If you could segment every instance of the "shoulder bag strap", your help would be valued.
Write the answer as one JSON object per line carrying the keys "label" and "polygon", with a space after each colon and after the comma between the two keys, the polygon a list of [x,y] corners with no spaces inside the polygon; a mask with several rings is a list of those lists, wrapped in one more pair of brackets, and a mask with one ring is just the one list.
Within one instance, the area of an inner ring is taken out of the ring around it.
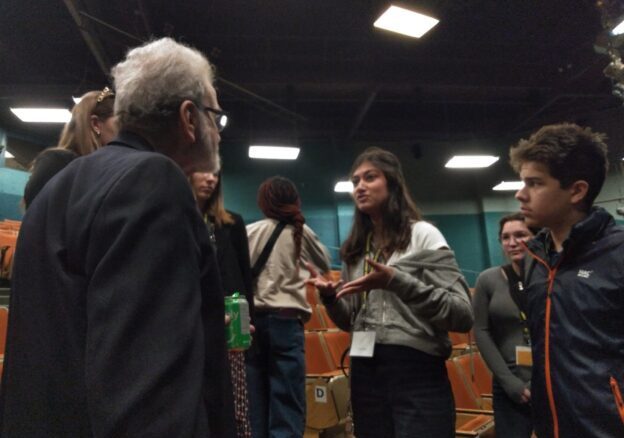
{"label": "shoulder bag strap", "polygon": [[253,279],[257,278],[263,269],[274,246],[279,236],[286,225],[286,222],[279,222],[270,237],[258,258],[254,264],[251,271]]}

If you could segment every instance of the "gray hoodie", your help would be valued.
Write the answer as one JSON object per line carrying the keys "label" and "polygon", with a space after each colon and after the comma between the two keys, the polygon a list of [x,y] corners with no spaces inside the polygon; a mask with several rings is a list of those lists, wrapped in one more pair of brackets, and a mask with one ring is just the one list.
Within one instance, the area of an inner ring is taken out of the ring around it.
{"label": "gray hoodie", "polygon": [[[451,354],[451,344],[447,331],[466,332],[472,328],[473,316],[468,286],[455,260],[454,253],[448,249],[421,250],[413,251],[409,249],[398,257],[391,257],[389,264],[396,272],[385,289],[373,289],[367,295],[366,306],[362,307],[364,293],[347,296],[335,301],[333,297],[324,299],[329,315],[340,328],[347,331],[376,331],[376,343],[408,346],[432,355],[447,357]],[[363,259],[351,266],[343,265],[342,278],[348,281],[361,276],[363,272]]]}

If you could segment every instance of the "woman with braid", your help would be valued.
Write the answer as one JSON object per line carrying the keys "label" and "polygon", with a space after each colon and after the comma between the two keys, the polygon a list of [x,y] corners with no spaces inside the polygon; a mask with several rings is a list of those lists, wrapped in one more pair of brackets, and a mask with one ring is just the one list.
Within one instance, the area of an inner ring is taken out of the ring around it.
{"label": "woman with braid", "polygon": [[[263,182],[258,191],[258,204],[266,219],[247,225],[252,273],[256,275],[254,297],[255,313],[254,317],[255,327],[254,342],[247,355],[248,387],[253,438],[276,437],[303,437],[305,421],[305,389],[304,322],[310,318],[311,309],[306,300],[304,283],[308,276],[304,263],[310,263],[325,273],[330,269],[330,261],[328,253],[315,234],[305,223],[305,219],[301,211],[301,200],[293,182],[286,178],[275,176]],[[269,241],[275,241],[270,252],[264,249]],[[262,252],[269,253],[262,267]]]}

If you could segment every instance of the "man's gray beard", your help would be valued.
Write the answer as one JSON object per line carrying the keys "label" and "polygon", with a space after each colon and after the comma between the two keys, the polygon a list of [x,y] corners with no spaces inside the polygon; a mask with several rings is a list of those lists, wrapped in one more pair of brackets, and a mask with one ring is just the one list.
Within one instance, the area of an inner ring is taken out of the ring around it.
{"label": "man's gray beard", "polygon": [[201,125],[201,131],[199,141],[197,145],[199,147],[205,146],[209,151],[209,156],[207,162],[206,162],[204,171],[212,173],[218,173],[221,169],[221,160],[219,152],[219,144],[211,144],[210,138],[207,127],[205,125]]}

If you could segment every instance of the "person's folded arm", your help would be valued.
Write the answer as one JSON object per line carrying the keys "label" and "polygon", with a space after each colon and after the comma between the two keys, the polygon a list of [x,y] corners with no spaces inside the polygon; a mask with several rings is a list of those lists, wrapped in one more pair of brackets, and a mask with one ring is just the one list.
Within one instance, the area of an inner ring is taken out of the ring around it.
{"label": "person's folded arm", "polygon": [[[422,279],[410,272],[404,271],[400,264],[391,267],[394,271],[390,281],[384,289],[394,292],[416,313],[429,321],[440,330],[460,332],[467,332],[471,329],[474,320],[468,287],[461,273],[457,270],[443,267],[431,268],[434,274]],[[424,269],[420,272],[426,273],[428,269]]]}

